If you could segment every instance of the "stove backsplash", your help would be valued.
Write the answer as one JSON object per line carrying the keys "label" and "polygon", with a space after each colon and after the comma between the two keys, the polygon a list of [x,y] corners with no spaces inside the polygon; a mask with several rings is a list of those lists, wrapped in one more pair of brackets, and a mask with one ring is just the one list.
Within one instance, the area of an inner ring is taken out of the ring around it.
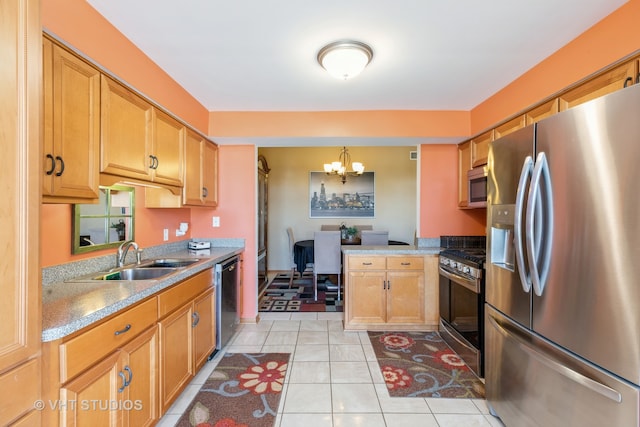
{"label": "stove backsplash", "polygon": [[486,248],[486,236],[440,236],[440,247],[445,248]]}

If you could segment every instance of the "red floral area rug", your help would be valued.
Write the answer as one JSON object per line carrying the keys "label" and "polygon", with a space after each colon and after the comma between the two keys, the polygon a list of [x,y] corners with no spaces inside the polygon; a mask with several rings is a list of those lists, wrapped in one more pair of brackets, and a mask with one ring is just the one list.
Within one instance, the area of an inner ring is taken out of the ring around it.
{"label": "red floral area rug", "polygon": [[437,332],[373,332],[369,331],[368,334],[388,390],[390,397],[431,397],[454,398],[484,398],[484,385],[457,354],[443,341]]}
{"label": "red floral area rug", "polygon": [[182,427],[190,426],[207,427],[273,427],[289,361],[290,353],[266,353],[262,354],[246,353],[231,353],[225,354],[176,425]]}

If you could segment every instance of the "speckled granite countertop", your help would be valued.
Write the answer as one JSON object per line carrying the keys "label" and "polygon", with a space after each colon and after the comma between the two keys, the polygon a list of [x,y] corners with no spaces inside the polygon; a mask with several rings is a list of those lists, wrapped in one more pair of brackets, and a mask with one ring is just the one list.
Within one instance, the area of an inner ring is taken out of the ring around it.
{"label": "speckled granite countertop", "polygon": [[393,245],[385,246],[383,245],[377,246],[344,245],[341,247],[342,251],[345,255],[364,254],[405,255],[437,255],[441,250],[441,246],[416,246],[410,245],[406,246],[402,245]]}
{"label": "speckled granite countertop", "polygon": [[[244,251],[244,241],[241,246],[213,247],[207,253],[201,251],[195,252],[186,250],[186,241],[179,249],[172,252],[164,252],[157,256],[149,256],[143,260],[161,257],[168,258],[197,258],[201,261],[156,280],[123,281],[116,280],[102,281],[80,281],[84,274],[78,274],[72,278],[67,277],[43,287],[42,328],[42,341],[46,342],[64,337],[105,318],[119,311],[199,272],[213,267],[219,262]],[[106,270],[99,268],[89,274]],[[55,277],[55,273],[48,273]]]}

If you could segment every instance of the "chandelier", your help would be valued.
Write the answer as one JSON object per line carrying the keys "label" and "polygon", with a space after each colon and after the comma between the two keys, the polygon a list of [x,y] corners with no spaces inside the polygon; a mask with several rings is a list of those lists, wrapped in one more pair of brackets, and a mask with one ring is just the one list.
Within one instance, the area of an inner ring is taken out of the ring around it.
{"label": "chandelier", "polygon": [[[343,147],[339,156],[339,160],[331,163],[324,163],[324,170],[327,175],[336,175],[340,177],[342,184],[346,183],[347,177],[348,175],[353,176],[361,175],[364,171],[364,165],[360,162],[351,162],[351,157],[346,147]],[[352,171],[347,171],[347,164],[351,164]]]}

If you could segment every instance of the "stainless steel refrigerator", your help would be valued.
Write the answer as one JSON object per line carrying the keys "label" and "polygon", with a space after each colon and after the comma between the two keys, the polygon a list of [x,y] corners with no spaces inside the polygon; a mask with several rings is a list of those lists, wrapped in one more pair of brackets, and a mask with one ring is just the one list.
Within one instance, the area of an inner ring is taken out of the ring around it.
{"label": "stainless steel refrigerator", "polygon": [[507,427],[540,426],[548,427],[595,426],[638,427],[640,423],[640,85],[635,85],[550,117],[495,141],[489,146],[488,181],[485,340],[485,375],[487,400],[493,414],[499,416]]}

